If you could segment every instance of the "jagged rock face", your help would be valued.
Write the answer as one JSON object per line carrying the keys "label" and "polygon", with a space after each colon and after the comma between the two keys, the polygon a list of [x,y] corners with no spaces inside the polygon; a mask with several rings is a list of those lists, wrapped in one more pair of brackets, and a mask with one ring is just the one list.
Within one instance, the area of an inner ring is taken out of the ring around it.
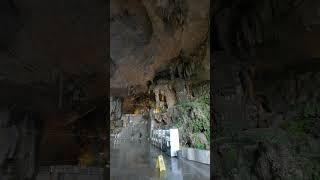
{"label": "jagged rock face", "polygon": [[238,131],[253,128],[279,128],[281,124],[288,122],[297,115],[299,106],[304,106],[308,103],[319,103],[319,95],[318,91],[320,87],[319,80],[319,64],[315,62],[314,64],[308,63],[295,65],[281,66],[283,68],[261,68],[255,67],[255,74],[248,67],[235,65],[235,63],[226,63],[222,62],[216,65],[221,67],[215,71],[215,106],[217,118],[220,130],[219,133],[227,135],[232,129]]}
{"label": "jagged rock face", "polygon": [[175,105],[177,101],[176,94],[173,88],[167,83],[169,82],[166,82],[162,84],[159,83],[153,90],[155,94],[156,100],[156,107],[161,109],[165,107],[166,105],[166,108],[170,108],[174,106]]}
{"label": "jagged rock face", "polygon": [[123,128],[119,129],[119,130],[117,133],[117,138],[122,138],[135,140],[135,141],[140,139],[146,140],[149,135],[148,130],[147,121],[148,121],[143,115],[139,114],[125,114],[123,117],[123,122],[125,122]]}
{"label": "jagged rock face", "polygon": [[204,42],[208,34],[209,16],[209,5],[210,1],[206,0],[197,1],[187,0],[179,0],[173,1],[165,0],[161,1],[137,0],[132,1],[128,0],[111,0],[111,46],[112,71],[111,87],[127,87],[139,85],[146,87],[147,80],[152,80],[156,72],[160,71],[175,58],[179,56],[181,50],[189,53],[193,52],[200,44]]}
{"label": "jagged rock face", "polygon": [[155,106],[155,98],[154,94],[150,93],[141,93],[143,94],[138,94],[130,96],[125,97],[123,103],[123,113],[130,114],[143,114],[149,110],[150,108]]}
{"label": "jagged rock face", "polygon": [[318,1],[311,0],[299,1],[275,1],[271,0],[255,1],[216,1],[214,6],[216,10],[214,26],[215,26],[216,48],[214,77],[212,86],[214,90],[214,123],[213,127],[215,139],[212,148],[215,166],[214,179],[319,179],[319,161],[313,158],[315,154],[319,154],[319,135],[313,130],[319,126],[317,113],[319,105],[318,93],[319,89],[319,61],[312,58],[319,57],[318,49],[315,43],[320,33],[319,28]]}
{"label": "jagged rock face", "polygon": [[[111,57],[112,61],[111,72],[115,72],[111,76],[111,87],[121,88],[131,86],[135,86],[135,88],[129,88],[129,92],[130,96],[124,99],[124,111],[132,113],[142,113],[151,108],[157,108],[161,107],[172,108],[180,99],[188,100],[190,91],[186,91],[187,86],[176,87],[179,83],[173,84],[174,86],[168,84],[166,79],[157,75],[161,74],[168,75],[171,80],[179,78],[184,79],[190,79],[190,77],[195,75],[198,81],[209,80],[210,62],[208,35],[208,23],[209,1],[194,2],[196,1],[186,1],[115,1],[110,4],[116,7],[111,14]],[[153,116],[159,124],[165,124],[169,126],[173,124],[171,116],[179,116],[179,114],[165,113]],[[146,91],[146,85],[149,80],[156,82],[156,87],[148,88],[155,97],[143,95]],[[119,27],[125,27],[126,31],[119,33]],[[157,79],[164,79],[164,84],[159,83]],[[187,141],[184,137],[190,134],[184,133],[183,144]],[[139,27],[138,30],[132,26],[134,24]],[[117,7],[124,2],[128,4]],[[175,91],[181,91],[178,96]]]}
{"label": "jagged rock face", "polygon": [[[210,145],[210,126],[209,103],[209,96],[210,88],[209,84],[210,76],[210,61],[209,40],[207,35],[202,36],[203,35],[200,31],[200,35],[202,37],[202,41],[196,41],[199,39],[193,39],[191,38],[183,40],[181,50],[177,56],[173,58],[161,67],[150,82],[149,85],[149,92],[155,94],[155,106],[152,107],[150,114],[152,128],[179,128],[180,141],[182,146],[204,149],[209,149]],[[186,23],[189,22],[188,18],[181,21],[176,18],[177,22],[174,26],[179,25],[181,22],[185,28],[183,34],[186,29],[192,28]],[[201,24],[193,24],[192,27],[198,26],[201,32]],[[191,36],[200,38],[196,33]],[[188,46],[194,41],[194,47]]]}
{"label": "jagged rock face", "polygon": [[[315,133],[315,129],[319,128],[319,90],[320,86],[319,82],[319,63],[313,62],[298,64],[291,64],[286,66],[280,65],[281,69],[274,66],[268,67],[258,67],[259,61],[256,62],[257,66],[237,65],[240,60],[236,60],[229,57],[229,62],[223,61],[225,59],[219,56],[213,86],[215,90],[214,99],[215,118],[217,126],[213,126],[217,141],[214,142],[213,153],[215,158],[214,163],[218,165],[215,171],[216,178],[234,179],[236,177],[243,179],[272,179],[275,177],[281,177],[281,179],[290,179],[298,177],[304,179],[312,179],[311,176],[319,177],[319,163],[311,157],[320,152],[319,143],[319,133]],[[264,151],[258,149],[259,143],[264,144]],[[309,171],[310,166],[315,169]],[[233,146],[233,144],[241,144],[238,146]],[[255,152],[260,155],[254,156]]]}
{"label": "jagged rock face", "polygon": [[[316,35],[319,28],[319,15],[318,13],[319,1],[312,0],[298,1],[263,0],[258,2],[249,0],[245,1],[233,0],[228,2],[222,1],[216,1],[214,5],[214,25],[216,33],[215,36],[220,42],[220,48],[222,48],[230,54],[243,58],[255,56],[271,59],[277,56],[284,58],[289,57],[289,59],[306,56],[320,56],[315,47],[315,41],[317,41]],[[283,52],[287,53],[285,57]]]}
{"label": "jagged rock face", "polygon": [[122,115],[122,99],[117,97],[110,97],[110,120],[115,121],[120,120]]}
{"label": "jagged rock face", "polygon": [[[150,88],[155,95],[156,104],[150,112],[150,118],[152,122],[153,128],[178,128],[179,130],[180,141],[182,146],[205,149],[210,149],[210,126],[209,103],[209,94],[210,90],[209,81],[204,81],[198,78],[196,81],[177,78],[170,80],[166,79],[161,78],[154,81],[155,85]],[[168,77],[170,79],[170,74]]]}

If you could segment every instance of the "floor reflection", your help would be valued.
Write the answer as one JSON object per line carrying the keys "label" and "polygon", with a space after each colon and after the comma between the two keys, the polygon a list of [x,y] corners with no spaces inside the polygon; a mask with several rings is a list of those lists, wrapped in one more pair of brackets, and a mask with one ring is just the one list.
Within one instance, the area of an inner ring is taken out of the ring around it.
{"label": "floor reflection", "polygon": [[[117,141],[111,140],[111,165],[110,172],[112,180],[178,180],[188,180],[199,179],[203,180],[210,179],[210,166],[203,164],[185,160],[175,158],[171,158],[147,142],[134,142],[129,140],[125,140]],[[166,171],[161,173],[156,169],[156,157],[161,154],[163,155],[166,167]]]}

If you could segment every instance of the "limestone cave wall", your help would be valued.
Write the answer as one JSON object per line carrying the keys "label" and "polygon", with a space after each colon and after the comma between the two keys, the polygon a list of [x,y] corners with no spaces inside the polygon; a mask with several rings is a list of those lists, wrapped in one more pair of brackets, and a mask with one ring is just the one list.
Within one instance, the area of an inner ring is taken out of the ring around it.
{"label": "limestone cave wall", "polygon": [[113,132],[117,130],[117,128],[121,128],[123,126],[123,122],[121,121],[122,113],[122,102],[123,100],[119,97],[110,97],[110,129],[110,133],[115,133]]}
{"label": "limestone cave wall", "polygon": [[[311,179],[319,176],[319,161],[316,157],[320,150],[319,145],[320,141],[318,132],[319,126],[319,90],[320,86],[319,79],[319,69],[315,68],[301,71],[301,66],[297,69],[287,67],[279,70],[265,70],[260,72],[257,70],[254,75],[249,72],[244,75],[248,68],[238,67],[234,65],[228,64],[227,67],[234,66],[228,71],[218,71],[215,73],[217,82],[226,82],[215,87],[214,110],[217,127],[215,129],[214,150],[215,175],[219,177],[230,178],[250,179],[257,178],[271,179],[275,177],[279,177],[287,179],[295,178],[302,179]],[[225,76],[226,72],[232,74],[232,76]]]}
{"label": "limestone cave wall", "polygon": [[214,179],[248,179],[252,180],[259,179],[269,180],[274,179],[320,179],[319,169],[320,165],[319,158],[319,135],[315,129],[319,129],[319,68],[319,57],[315,39],[319,34],[319,28],[318,2],[310,0],[300,1],[275,1],[271,0],[257,1],[238,1],[217,1],[214,7],[214,27],[213,32],[214,36],[213,77],[212,81],[213,103],[212,129],[213,137],[211,145],[214,168],[212,172]]}
{"label": "limestone cave wall", "polygon": [[149,85],[149,93],[155,94],[155,105],[150,110],[150,116],[152,123],[152,128],[178,128],[180,137],[181,145],[187,147],[191,147],[203,149],[210,149],[210,117],[209,113],[210,109],[209,103],[210,99],[210,86],[209,73],[210,69],[207,65],[209,61],[208,53],[209,45],[208,41],[205,42],[191,54],[180,54],[167,68],[162,71],[158,72],[153,80]]}

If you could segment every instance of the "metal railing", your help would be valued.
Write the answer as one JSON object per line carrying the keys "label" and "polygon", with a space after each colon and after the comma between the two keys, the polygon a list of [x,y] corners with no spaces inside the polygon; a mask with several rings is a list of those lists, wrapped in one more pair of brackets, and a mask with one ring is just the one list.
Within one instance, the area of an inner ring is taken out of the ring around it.
{"label": "metal railing", "polygon": [[176,129],[164,130],[159,129],[155,130],[152,130],[151,137],[151,143],[155,146],[159,148],[164,152],[170,156],[177,156],[176,153],[177,150],[179,150],[179,139],[178,130]]}

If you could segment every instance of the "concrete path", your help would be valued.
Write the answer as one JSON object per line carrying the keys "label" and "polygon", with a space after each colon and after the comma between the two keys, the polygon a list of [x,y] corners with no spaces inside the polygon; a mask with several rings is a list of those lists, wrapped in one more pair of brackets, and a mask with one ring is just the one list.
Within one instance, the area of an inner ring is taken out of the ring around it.
{"label": "concrete path", "polygon": [[[111,139],[110,154],[111,159],[110,166],[110,170],[111,180],[210,180],[210,167],[211,166],[199,163],[175,158],[171,158],[165,154],[164,154],[158,149],[147,142],[131,142],[130,140],[122,141],[115,143]],[[163,155],[167,171],[161,173],[155,168],[156,164],[156,157],[161,154]]]}

